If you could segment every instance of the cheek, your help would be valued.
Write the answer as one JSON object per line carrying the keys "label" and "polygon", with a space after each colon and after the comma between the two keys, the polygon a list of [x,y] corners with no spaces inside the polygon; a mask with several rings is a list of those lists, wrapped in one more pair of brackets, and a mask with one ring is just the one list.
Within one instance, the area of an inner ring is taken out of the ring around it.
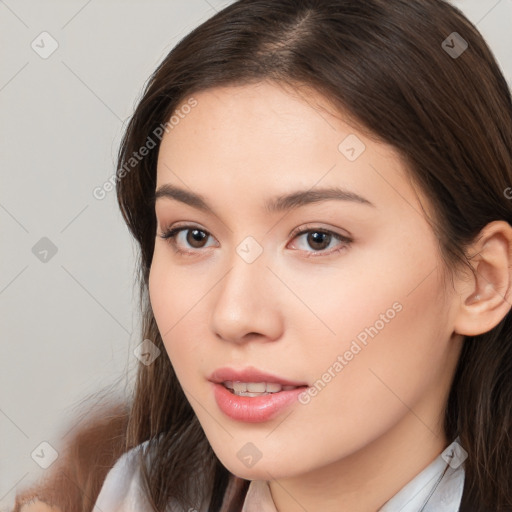
{"label": "cheek", "polygon": [[339,425],[340,421],[333,404],[339,405],[347,413],[341,421],[345,426],[353,421],[353,429],[360,428],[361,422],[371,425],[378,416],[378,429],[393,421],[407,410],[403,403],[412,405],[430,388],[434,388],[446,369],[447,354],[449,350],[449,336],[446,331],[448,311],[443,307],[441,299],[444,291],[439,274],[440,265],[435,251],[415,246],[415,252],[400,251],[380,252],[379,261],[359,260],[361,272],[355,276],[351,274],[338,289],[313,300],[312,305],[335,334],[322,336],[322,341],[306,347],[307,353],[305,360],[310,361],[314,377],[328,383],[312,401]]}
{"label": "cheek", "polygon": [[342,258],[336,267],[327,267],[307,272],[302,269],[281,267],[279,271],[283,281],[292,284],[294,292],[300,301],[290,300],[285,309],[290,325],[295,331],[293,337],[304,342],[301,348],[310,360],[326,361],[353,348],[354,353],[359,349],[353,345],[354,340],[362,347],[357,359],[364,353],[375,350],[381,360],[402,359],[407,352],[404,348],[436,333],[436,326],[442,324],[443,309],[439,301],[443,291],[439,279],[440,261],[435,249],[435,242],[426,235],[423,244],[416,239],[407,243],[407,239],[387,234],[381,239],[377,239],[371,247],[366,247]]}
{"label": "cheek", "polygon": [[154,316],[166,350],[180,381],[196,367],[201,366],[202,354],[199,349],[204,339],[204,322],[197,321],[202,301],[211,285],[206,282],[203,272],[186,270],[176,266],[171,266],[164,251],[156,249],[150,271],[148,287],[150,300]]}
{"label": "cheek", "polygon": [[194,274],[199,276],[200,272],[191,272],[171,264],[169,256],[164,248],[160,248],[155,251],[149,277],[149,294],[152,307],[160,332],[164,338],[166,333],[173,331],[180,322],[180,319],[185,319],[188,311],[192,311],[204,294],[201,284],[201,277],[194,281]]}
{"label": "cheek", "polygon": [[[325,335],[309,340],[298,364],[307,365],[311,383],[317,390],[316,394],[285,422],[293,436],[302,440],[304,423],[310,424],[313,430],[323,433],[312,442],[304,438],[301,444],[301,455],[307,460],[319,460],[323,457],[332,457],[332,462],[361,448],[382,435],[408,415],[412,423],[420,421],[434,429],[436,386],[445,379],[448,344],[438,325],[444,323],[443,312],[436,299],[439,290],[436,271],[413,291],[409,284],[417,278],[414,272],[403,274],[392,283],[383,283],[382,289],[356,293],[345,294],[340,292],[335,296],[338,308],[329,306],[319,310],[337,335]],[[350,304],[340,312],[339,304]],[[284,436],[285,430],[276,429]],[[382,313],[387,321],[380,318]]]}
{"label": "cheek", "polygon": [[[318,377],[334,364],[338,356],[346,356],[347,367],[361,368],[358,373],[353,371],[343,373],[348,374],[360,384],[364,381],[368,387],[377,380],[368,368],[382,368],[389,377],[396,381],[396,370],[414,380],[415,375],[431,373],[428,362],[442,359],[446,334],[441,331],[446,328],[448,311],[442,305],[443,287],[440,277],[441,264],[436,249],[435,239],[425,234],[423,241],[416,237],[406,238],[387,234],[385,240],[346,258],[334,275],[317,276],[316,287],[313,276],[294,281],[296,295],[307,299],[307,305],[314,314],[300,315],[295,311],[297,339],[302,339],[300,333],[309,332],[312,339],[303,345],[306,361],[316,361],[314,372]],[[418,230],[411,227],[409,232],[414,233]],[[284,279],[293,280],[291,274]]]}

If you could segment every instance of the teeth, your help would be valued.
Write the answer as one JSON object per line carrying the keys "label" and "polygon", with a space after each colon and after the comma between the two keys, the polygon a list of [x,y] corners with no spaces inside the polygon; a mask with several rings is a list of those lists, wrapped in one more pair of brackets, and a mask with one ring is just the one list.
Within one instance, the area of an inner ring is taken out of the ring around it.
{"label": "teeth", "polygon": [[[286,388],[276,383],[266,383],[266,390],[269,392],[278,392]],[[286,386],[289,387],[291,386]]]}
{"label": "teeth", "polygon": [[233,382],[233,389],[235,393],[240,393],[245,392],[247,391],[247,387],[246,383],[240,382]]}
{"label": "teeth", "polygon": [[295,389],[297,386],[282,386],[281,384],[275,383],[260,382],[256,383],[250,382],[230,381],[226,381],[222,384],[229,389],[235,394],[241,396],[248,396],[250,397],[261,396],[273,393]]}
{"label": "teeth", "polygon": [[260,382],[262,383],[247,383],[246,386],[246,390],[250,392],[256,393],[260,393],[268,391],[266,390],[267,386],[265,382]]}

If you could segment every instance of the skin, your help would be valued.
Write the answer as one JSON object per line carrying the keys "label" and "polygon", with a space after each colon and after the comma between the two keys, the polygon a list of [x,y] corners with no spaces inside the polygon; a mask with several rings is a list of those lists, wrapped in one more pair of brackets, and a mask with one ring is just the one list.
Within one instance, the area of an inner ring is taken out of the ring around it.
{"label": "skin", "polygon": [[[348,118],[334,111],[320,95],[266,82],[255,85],[216,88],[193,95],[199,104],[163,137],[158,160],[157,189],[168,183],[201,195],[213,210],[209,213],[171,198],[158,198],[155,208],[158,223],[149,286],[152,307],[166,349],[181,384],[217,456],[232,473],[249,480],[269,480],[272,497],[279,512],[306,510],[368,512],[377,510],[435,458],[453,440],[446,437],[442,425],[447,397],[465,334],[483,333],[495,326],[509,310],[511,226],[501,221],[488,226],[472,260],[478,275],[460,271],[453,283],[442,278],[445,268],[436,239],[419,203],[428,209],[428,201],[411,184],[404,163],[395,149],[372,139],[348,123]],[[240,423],[225,416],[216,404],[207,376],[218,367],[255,367],[288,379],[314,385],[365,328],[373,325],[397,302],[401,308],[307,405],[295,403],[274,419],[263,423]],[[343,187],[366,198],[375,206],[333,199],[269,214],[262,205],[276,195],[331,186]],[[308,235],[290,236],[294,228],[329,230],[354,240],[347,245],[333,237],[320,249]],[[190,224],[210,235],[202,244],[182,231],[173,244],[159,236],[176,225]],[[367,149],[354,161],[349,161],[337,147],[351,133],[363,141]],[[264,252],[252,263],[247,263],[235,250],[248,235],[256,239]],[[261,452],[261,459],[249,469],[236,454],[249,441]]]}

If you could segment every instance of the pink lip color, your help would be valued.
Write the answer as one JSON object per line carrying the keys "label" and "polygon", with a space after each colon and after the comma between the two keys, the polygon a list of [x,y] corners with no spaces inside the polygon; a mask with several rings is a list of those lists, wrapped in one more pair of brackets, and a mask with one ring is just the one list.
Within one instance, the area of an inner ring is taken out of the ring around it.
{"label": "pink lip color", "polygon": [[298,399],[298,395],[303,392],[306,386],[293,389],[256,397],[252,397],[238,396],[232,393],[221,384],[212,382],[215,399],[221,411],[229,417],[235,420],[251,423],[255,423],[267,421],[272,419],[288,406]]}
{"label": "pink lip color", "polygon": [[214,371],[207,379],[213,382],[220,383],[227,381],[254,382],[263,382],[278,383],[284,386],[288,385],[295,386],[305,386],[306,382],[291,381],[275,375],[268,373],[251,366],[241,369],[236,369],[228,367],[220,368]]}

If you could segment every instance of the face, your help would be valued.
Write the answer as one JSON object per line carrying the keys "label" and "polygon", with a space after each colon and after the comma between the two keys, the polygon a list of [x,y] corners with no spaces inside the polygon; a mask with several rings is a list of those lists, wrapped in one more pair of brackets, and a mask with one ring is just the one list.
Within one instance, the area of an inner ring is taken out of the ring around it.
{"label": "face", "polygon": [[[393,148],[372,140],[348,124],[344,116],[329,109],[324,99],[311,91],[305,95],[276,84],[263,84],[217,88],[194,94],[194,108],[188,108],[163,138],[158,159],[156,213],[158,227],[149,283],[150,298],[157,324],[176,374],[218,458],[234,474],[249,479],[282,478],[311,472],[344,460],[400,429],[423,439],[441,430],[443,403],[460,349],[452,337],[453,309],[440,271],[443,267],[437,241],[420,207],[428,202],[411,186],[403,161]],[[214,380],[250,382],[249,396],[237,396]],[[280,390],[268,396],[258,393]]]}

